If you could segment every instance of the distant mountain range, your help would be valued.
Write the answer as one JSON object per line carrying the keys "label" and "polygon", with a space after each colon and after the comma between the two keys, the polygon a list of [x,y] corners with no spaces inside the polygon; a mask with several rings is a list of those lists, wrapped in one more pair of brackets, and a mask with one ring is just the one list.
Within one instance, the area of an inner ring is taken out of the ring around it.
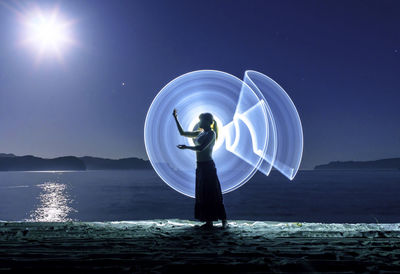
{"label": "distant mountain range", "polygon": [[9,153],[11,154],[1,153],[0,152],[0,157],[16,157],[16,155]]}
{"label": "distant mountain range", "polygon": [[27,156],[18,156],[11,154],[0,153],[0,171],[33,171],[56,170],[119,170],[142,169],[152,168],[150,162],[145,160],[133,157],[132,158],[116,159],[118,160],[85,156],[85,157],[68,156],[49,159],[42,158],[29,155]]}
{"label": "distant mountain range", "polygon": [[400,168],[400,158],[391,158],[389,159],[384,159],[372,161],[336,161],[321,165],[317,165],[314,169],[390,169],[399,170]]}
{"label": "distant mountain range", "polygon": [[[83,157],[68,156],[49,159],[37,157],[29,155],[25,156],[17,156],[13,154],[0,153],[0,171],[37,171],[60,170],[123,170],[146,169],[151,168],[151,165],[149,161],[134,157],[118,159],[111,159],[87,156]],[[356,169],[387,169],[400,170],[400,158],[391,158],[372,161],[334,161],[327,164],[318,165],[313,168],[316,170],[322,170],[327,169],[331,170]]]}

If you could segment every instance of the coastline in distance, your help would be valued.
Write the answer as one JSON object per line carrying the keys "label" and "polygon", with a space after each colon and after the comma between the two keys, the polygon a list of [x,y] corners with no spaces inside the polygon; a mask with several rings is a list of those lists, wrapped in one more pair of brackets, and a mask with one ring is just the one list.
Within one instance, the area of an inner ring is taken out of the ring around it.
{"label": "coastline in distance", "polygon": [[22,156],[18,156],[11,154],[0,153],[0,171],[29,171],[70,170],[120,170],[143,169],[151,168],[149,161],[134,157],[119,159],[109,159],[87,156],[83,157],[67,156],[48,159],[30,155]]}

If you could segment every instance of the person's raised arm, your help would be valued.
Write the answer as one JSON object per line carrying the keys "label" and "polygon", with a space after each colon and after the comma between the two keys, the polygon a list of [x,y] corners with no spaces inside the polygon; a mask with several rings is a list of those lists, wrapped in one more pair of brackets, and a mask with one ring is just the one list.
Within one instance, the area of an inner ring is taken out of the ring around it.
{"label": "person's raised arm", "polygon": [[181,126],[179,122],[177,116],[177,112],[175,108],[173,111],[173,115],[179,132],[181,136],[190,137],[195,137],[202,131],[184,131]]}

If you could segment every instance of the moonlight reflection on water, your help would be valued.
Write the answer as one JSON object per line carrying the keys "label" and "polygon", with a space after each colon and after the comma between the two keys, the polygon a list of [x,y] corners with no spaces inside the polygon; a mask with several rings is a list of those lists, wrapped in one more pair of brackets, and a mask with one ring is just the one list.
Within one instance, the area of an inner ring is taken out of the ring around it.
{"label": "moonlight reflection on water", "polygon": [[39,199],[39,203],[36,209],[30,214],[30,219],[27,221],[46,222],[56,222],[71,221],[72,219],[68,217],[70,212],[77,211],[70,206],[73,200],[69,196],[67,191],[67,187],[65,184],[54,182],[46,182],[35,186],[40,187],[41,192],[38,198]]}

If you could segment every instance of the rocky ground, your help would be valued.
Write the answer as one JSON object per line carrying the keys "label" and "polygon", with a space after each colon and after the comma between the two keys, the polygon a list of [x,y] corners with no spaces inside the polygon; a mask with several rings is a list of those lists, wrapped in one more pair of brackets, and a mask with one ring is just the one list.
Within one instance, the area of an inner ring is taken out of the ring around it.
{"label": "rocky ground", "polygon": [[150,221],[39,223],[29,222],[0,222],[0,272],[4,272],[79,273],[134,273],[139,272],[162,273],[221,273],[225,271],[232,273],[297,272],[385,272],[389,273],[400,272],[400,224],[337,224],[258,222],[250,221],[229,221],[229,228],[222,229],[220,224],[211,230],[200,229],[197,222],[181,220],[152,220]]}

